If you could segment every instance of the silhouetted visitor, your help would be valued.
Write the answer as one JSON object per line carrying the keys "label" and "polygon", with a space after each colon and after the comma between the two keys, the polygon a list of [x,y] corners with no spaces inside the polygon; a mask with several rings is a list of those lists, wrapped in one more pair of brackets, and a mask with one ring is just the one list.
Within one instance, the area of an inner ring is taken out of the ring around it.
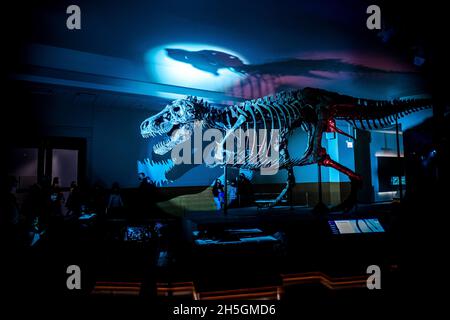
{"label": "silhouetted visitor", "polygon": [[47,225],[43,221],[49,207],[48,203],[49,193],[45,191],[41,184],[42,184],[42,179],[31,186],[28,193],[25,197],[22,204],[21,209],[22,216],[24,217],[24,223],[22,227],[23,231],[24,240],[23,244],[26,246],[32,246],[40,240],[42,233]]}
{"label": "silhouetted visitor", "polygon": [[237,191],[239,206],[241,207],[248,206],[253,204],[253,191],[251,183],[249,179],[242,173],[240,173],[237,179]]}
{"label": "silhouetted visitor", "polygon": [[43,176],[40,180],[39,185],[42,187],[41,192],[42,194],[40,196],[42,201],[43,209],[40,216],[39,217],[39,222],[41,229],[45,229],[48,227],[51,213],[52,202],[51,199],[52,188],[51,183],[51,178],[48,176]]}
{"label": "silhouetted visitor", "polygon": [[122,209],[124,205],[123,202],[119,185],[117,182],[114,182],[112,186],[110,195],[109,196],[107,207],[107,213],[110,214],[115,215],[119,213]]}
{"label": "silhouetted visitor", "polygon": [[157,188],[154,182],[151,181],[145,174],[141,172],[138,176],[140,183],[138,189],[136,204],[137,206],[137,210],[136,214],[141,215],[147,215],[152,213],[155,209],[155,201],[157,194]]}
{"label": "silhouetted visitor", "polygon": [[90,209],[95,213],[98,215],[104,215],[106,210],[106,193],[104,188],[101,182],[100,181],[96,181],[93,186],[91,192],[91,197],[89,205],[89,209]]}
{"label": "silhouetted visitor", "polygon": [[216,210],[221,210],[222,207],[224,203],[224,185],[222,184],[220,179],[216,179],[215,183],[212,190],[213,195],[215,204],[216,206]]}
{"label": "silhouetted visitor", "polygon": [[72,214],[78,216],[80,215],[81,203],[81,192],[79,187],[75,181],[72,181],[70,188],[70,192],[66,202],[66,208],[68,209],[67,213],[68,215]]}
{"label": "silhouetted visitor", "polygon": [[81,179],[78,184],[78,187],[80,195],[80,214],[85,213],[88,206],[91,202],[90,188],[89,184],[86,179]]}
{"label": "silhouetted visitor", "polygon": [[142,172],[141,171],[138,175],[138,179],[140,182],[139,188],[144,189],[142,188],[147,188],[150,182],[149,183],[149,178]]}
{"label": "silhouetted visitor", "polygon": [[59,184],[59,179],[58,177],[54,177],[52,182],[50,198],[50,216],[53,218],[61,218],[62,216],[62,206],[64,203],[65,199]]}
{"label": "silhouetted visitor", "polygon": [[42,220],[45,215],[48,208],[47,194],[45,193],[44,189],[39,181],[32,185],[29,190],[28,195],[24,198],[21,210],[21,212],[25,219],[26,228],[30,228],[34,225],[38,224],[39,226],[42,222]]}
{"label": "silhouetted visitor", "polygon": [[228,200],[229,207],[233,207],[237,206],[237,188],[236,183],[235,181],[231,181],[228,186],[228,196],[227,200]]}

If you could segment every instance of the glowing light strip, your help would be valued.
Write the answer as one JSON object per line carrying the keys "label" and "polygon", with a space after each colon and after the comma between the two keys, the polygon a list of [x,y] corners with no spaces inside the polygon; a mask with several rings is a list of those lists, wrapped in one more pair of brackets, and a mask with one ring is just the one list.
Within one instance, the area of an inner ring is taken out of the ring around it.
{"label": "glowing light strip", "polygon": [[[387,134],[396,135],[396,131],[390,130],[371,130],[371,132],[374,132],[383,134]],[[403,135],[403,132],[401,131],[399,131],[399,135]]]}
{"label": "glowing light strip", "polygon": [[219,291],[205,292],[201,292],[195,293],[195,300],[205,300],[244,299],[270,299],[270,298],[279,300],[280,296],[280,291],[282,291],[282,288],[278,286],[269,286],[271,287],[248,288],[236,289]]}
{"label": "glowing light strip", "polygon": [[[380,150],[375,152],[375,157],[398,157],[397,152],[393,150]],[[402,151],[400,154],[400,157],[404,157],[404,155]]]}
{"label": "glowing light strip", "polygon": [[95,286],[91,294],[98,295],[139,295],[141,288],[141,283],[137,282],[96,282]]}
{"label": "glowing light strip", "polygon": [[[356,288],[366,288],[366,275],[333,278],[321,272],[306,272],[308,273],[288,274],[281,274],[282,282],[281,286],[268,286],[252,288],[245,288],[205,292],[197,292],[193,282],[157,283],[157,296],[192,296],[194,300],[220,300],[243,299],[272,299],[280,300],[284,292],[284,288],[289,286],[316,283],[320,284],[331,290],[336,290]],[[141,288],[141,283],[127,282],[120,283],[112,282],[97,282],[92,294],[99,294],[138,295]]]}
{"label": "glowing light strip", "polygon": [[359,276],[345,277],[333,278],[326,275],[321,272],[313,272],[309,273],[295,274],[286,275],[282,275],[283,282],[283,286],[287,286],[292,285],[308,283],[313,283],[317,282],[323,285],[332,290],[348,288],[360,288],[366,286],[366,276]]}

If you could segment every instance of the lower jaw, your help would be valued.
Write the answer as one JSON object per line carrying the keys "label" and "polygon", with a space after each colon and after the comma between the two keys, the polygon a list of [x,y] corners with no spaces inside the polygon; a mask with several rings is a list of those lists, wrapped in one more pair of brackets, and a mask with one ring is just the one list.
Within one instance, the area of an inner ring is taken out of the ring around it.
{"label": "lower jaw", "polygon": [[161,146],[155,149],[154,147],[153,150],[154,153],[162,156],[169,152],[176,144],[172,142],[172,141],[167,138],[165,138],[166,143],[165,143]]}
{"label": "lower jaw", "polygon": [[157,154],[161,156],[162,156],[168,153],[171,149],[168,149],[164,147],[162,148],[158,148],[157,150],[153,150],[155,154]]}
{"label": "lower jaw", "polygon": [[180,144],[181,144],[188,140],[183,138],[175,142],[171,141],[155,150],[156,149],[152,150],[157,154],[160,155],[164,155],[172,150],[173,150],[173,148]]}

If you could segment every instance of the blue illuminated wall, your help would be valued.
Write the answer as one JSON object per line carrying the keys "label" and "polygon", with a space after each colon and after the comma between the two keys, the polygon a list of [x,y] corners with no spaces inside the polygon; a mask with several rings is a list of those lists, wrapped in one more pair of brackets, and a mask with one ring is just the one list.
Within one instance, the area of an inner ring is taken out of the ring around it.
{"label": "blue illuminated wall", "polygon": [[[144,55],[145,67],[150,81],[176,86],[188,88],[194,88],[212,91],[226,92],[228,88],[234,85],[246,76],[232,69],[233,61],[238,61],[241,63],[247,63],[247,60],[240,55],[229,49],[208,44],[192,43],[168,43],[151,49]],[[229,60],[227,61],[223,58],[217,58],[217,56],[226,56]]]}
{"label": "blue illuminated wall", "polygon": [[138,183],[136,168],[136,159],[141,149],[145,147],[145,142],[139,138],[139,128],[135,125],[148,115],[148,111],[130,107],[137,101],[134,97],[116,95],[111,93],[99,92],[81,92],[77,90],[69,89],[54,88],[49,92],[36,90],[36,93],[32,94],[32,103],[31,109],[38,116],[40,135],[56,137],[72,137],[85,138],[87,147],[87,174],[92,182],[98,181],[108,187],[115,181],[119,182],[122,187],[136,187]]}

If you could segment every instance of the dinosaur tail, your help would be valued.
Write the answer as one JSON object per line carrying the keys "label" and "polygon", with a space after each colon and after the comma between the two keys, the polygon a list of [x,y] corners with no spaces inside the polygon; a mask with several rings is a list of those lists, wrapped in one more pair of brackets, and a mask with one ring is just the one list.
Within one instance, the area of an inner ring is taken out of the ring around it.
{"label": "dinosaur tail", "polygon": [[335,119],[345,120],[353,125],[362,129],[377,129],[392,126],[397,119],[407,116],[411,113],[430,108],[432,107],[432,103],[431,99],[412,99],[385,101],[377,100],[359,99],[346,96],[340,96],[339,102],[332,106]]}

